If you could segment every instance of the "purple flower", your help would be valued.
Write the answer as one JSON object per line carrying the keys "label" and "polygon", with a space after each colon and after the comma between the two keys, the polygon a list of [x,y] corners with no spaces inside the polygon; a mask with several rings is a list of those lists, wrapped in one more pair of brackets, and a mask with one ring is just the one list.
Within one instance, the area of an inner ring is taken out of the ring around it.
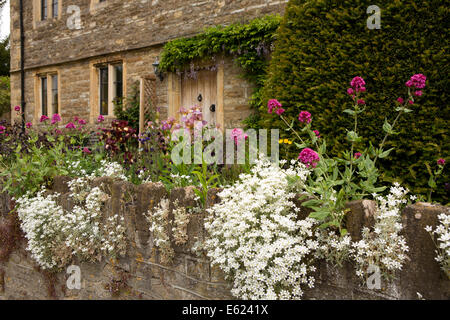
{"label": "purple flower", "polygon": [[51,124],[55,124],[61,121],[61,118],[59,114],[54,114],[52,117],[52,119]]}
{"label": "purple flower", "polygon": [[445,159],[441,158],[437,160],[437,164],[441,166],[443,166],[445,163]]}
{"label": "purple flower", "polygon": [[356,92],[364,92],[365,90],[365,82],[363,78],[358,76],[352,79],[350,83],[353,89],[355,89]]}
{"label": "purple flower", "polygon": [[318,139],[319,138],[322,136],[320,136],[320,132],[317,130],[313,130],[313,131]]}
{"label": "purple flower", "polygon": [[299,155],[298,159],[304,164],[305,164],[307,168],[311,168],[309,167],[315,168],[320,160],[320,158],[318,154],[316,152],[309,148],[304,148]]}
{"label": "purple flower", "polygon": [[239,144],[242,140],[244,140],[248,138],[248,135],[244,133],[244,132],[242,129],[236,128],[232,130],[230,135],[233,140],[234,140],[235,144]]}
{"label": "purple flower", "polygon": [[84,149],[83,147],[83,153],[87,154],[91,154],[92,153],[89,148],[85,147]]}
{"label": "purple flower", "polygon": [[76,129],[76,125],[75,127],[74,123],[71,122],[67,124],[66,127],[68,129]]}
{"label": "purple flower", "polygon": [[21,107],[19,106],[15,106],[14,109],[15,111],[20,112],[21,111]]}
{"label": "purple flower", "polygon": [[425,88],[426,84],[426,76],[422,74],[416,74],[411,77],[410,81],[412,85],[413,86],[418,89],[422,89]]}
{"label": "purple flower", "polygon": [[6,129],[6,127],[0,125],[0,134],[1,134],[5,133]]}
{"label": "purple flower", "polygon": [[42,115],[40,119],[40,121],[41,123],[46,121],[50,119],[48,116],[44,115]]}
{"label": "purple flower", "polygon": [[299,114],[298,120],[303,123],[310,124],[312,120],[311,118],[311,114],[307,111],[301,111]]}
{"label": "purple flower", "polygon": [[286,111],[282,108],[279,108],[274,112],[278,115],[280,115],[284,113]]}
{"label": "purple flower", "polygon": [[275,111],[280,108],[282,107],[282,105],[279,101],[275,99],[272,99],[268,101],[268,113],[271,114],[275,109]]}

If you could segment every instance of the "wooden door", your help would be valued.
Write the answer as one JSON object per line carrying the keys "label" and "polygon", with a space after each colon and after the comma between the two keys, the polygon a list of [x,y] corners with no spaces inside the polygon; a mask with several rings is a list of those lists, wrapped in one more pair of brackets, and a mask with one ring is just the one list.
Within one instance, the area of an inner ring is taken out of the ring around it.
{"label": "wooden door", "polygon": [[203,115],[203,119],[207,121],[209,125],[216,125],[217,121],[217,110],[218,106],[217,101],[217,71],[202,70],[197,73],[197,77],[194,79],[182,76],[181,83],[181,106],[186,109],[196,105],[201,107]]}

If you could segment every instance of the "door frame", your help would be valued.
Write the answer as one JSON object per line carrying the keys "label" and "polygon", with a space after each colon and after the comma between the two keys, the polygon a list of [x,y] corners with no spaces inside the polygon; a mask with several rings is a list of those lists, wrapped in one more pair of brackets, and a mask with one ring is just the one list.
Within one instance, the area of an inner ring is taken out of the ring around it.
{"label": "door frame", "polygon": [[[175,73],[169,73],[168,82],[168,98],[169,102],[168,111],[168,117],[173,117],[179,121],[179,112],[181,105],[181,88],[182,76]],[[224,64],[218,64],[217,69],[217,93],[216,100],[217,98],[216,115],[216,123],[222,131],[224,128]]]}

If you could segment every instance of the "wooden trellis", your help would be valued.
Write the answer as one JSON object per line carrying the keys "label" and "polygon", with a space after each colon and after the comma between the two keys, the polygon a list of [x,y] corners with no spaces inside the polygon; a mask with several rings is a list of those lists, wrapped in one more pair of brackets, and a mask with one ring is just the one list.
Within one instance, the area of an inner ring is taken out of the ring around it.
{"label": "wooden trellis", "polygon": [[140,82],[140,108],[139,131],[140,134],[145,131],[146,124],[150,119],[151,112],[155,110],[157,102],[156,97],[156,77],[152,75],[148,76],[141,77]]}

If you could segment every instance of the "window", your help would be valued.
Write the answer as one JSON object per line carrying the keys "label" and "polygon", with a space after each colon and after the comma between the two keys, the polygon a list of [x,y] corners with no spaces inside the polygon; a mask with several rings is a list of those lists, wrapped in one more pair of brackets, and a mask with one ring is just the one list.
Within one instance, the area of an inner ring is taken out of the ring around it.
{"label": "window", "polygon": [[58,74],[54,72],[39,74],[37,78],[36,96],[37,106],[35,113],[37,120],[41,115],[50,116],[54,114],[60,113],[60,97],[59,93],[60,87]]}
{"label": "window", "polygon": [[99,100],[99,115],[113,115],[114,102],[118,99],[123,97],[123,64],[112,64],[102,65],[98,67]]}
{"label": "window", "polygon": [[47,84],[47,76],[43,76],[45,77],[41,77],[41,114],[44,115],[48,116],[48,96],[47,89],[48,91]]}
{"label": "window", "polygon": [[52,16],[53,18],[57,18],[58,16],[58,0],[52,0]]}
{"label": "window", "polygon": [[52,108],[53,114],[58,113],[59,113],[58,91],[58,75],[53,75],[51,76],[52,82],[51,93],[52,93],[51,97],[52,101]]}
{"label": "window", "polygon": [[103,115],[108,115],[108,107],[109,103],[108,98],[109,94],[108,77],[109,79],[108,71],[108,67],[102,67],[99,72],[100,78],[100,114]]}
{"label": "window", "polygon": [[45,20],[47,19],[48,11],[48,6],[47,1],[49,0],[41,0],[41,20]]}

